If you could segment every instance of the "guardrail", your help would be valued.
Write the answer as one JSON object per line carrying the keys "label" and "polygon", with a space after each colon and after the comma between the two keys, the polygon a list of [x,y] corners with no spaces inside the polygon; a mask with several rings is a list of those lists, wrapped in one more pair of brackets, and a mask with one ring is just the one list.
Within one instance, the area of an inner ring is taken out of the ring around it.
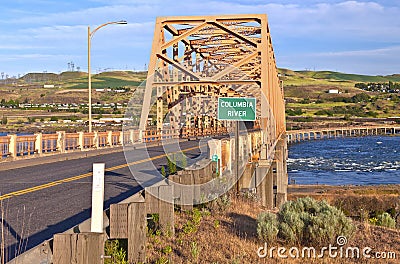
{"label": "guardrail", "polygon": [[9,151],[10,137],[8,136],[2,136],[4,137],[0,137],[0,144],[1,158],[6,157],[10,154]]}
{"label": "guardrail", "polygon": [[74,151],[83,151],[102,148],[115,147],[139,142],[141,138],[143,143],[147,143],[176,138],[179,138],[179,131],[170,129],[159,131],[152,129],[141,132],[143,137],[139,137],[141,133],[137,130],[95,132],[90,133],[86,132],[68,133],[61,131],[50,134],[39,133],[30,135],[21,135],[13,134],[5,136],[0,136],[0,160],[13,159],[51,154],[64,153]]}

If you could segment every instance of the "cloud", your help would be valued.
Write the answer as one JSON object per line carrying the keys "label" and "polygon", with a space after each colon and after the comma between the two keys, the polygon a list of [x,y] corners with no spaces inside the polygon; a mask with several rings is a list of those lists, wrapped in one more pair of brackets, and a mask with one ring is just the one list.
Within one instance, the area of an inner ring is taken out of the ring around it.
{"label": "cloud", "polygon": [[400,54],[400,46],[389,46],[391,47],[363,50],[354,50],[331,52],[321,52],[297,54],[293,54],[290,56],[282,55],[278,61],[278,66],[298,70],[310,69],[321,70],[331,70],[349,73],[353,73],[375,75],[387,75],[397,73],[399,73],[400,65],[400,60],[398,60],[398,54]]}
{"label": "cloud", "polygon": [[[107,27],[96,33],[93,40],[93,49],[98,59],[101,54],[105,64],[118,55],[113,50],[122,50],[129,54],[120,58],[121,64],[134,63],[141,65],[148,62],[148,55],[151,49],[155,18],[159,16],[200,15],[248,13],[267,13],[278,64],[282,66],[291,65],[302,68],[309,67],[310,61],[317,65],[328,65],[323,59],[331,58],[330,63],[345,63],[346,56],[368,63],[363,57],[393,56],[397,58],[394,47],[400,43],[400,7],[389,1],[336,1],[318,0],[303,1],[277,0],[273,1],[257,0],[206,0],[202,1],[188,0],[179,2],[171,0],[118,0],[113,1],[99,0],[73,1],[56,9],[57,5],[52,4],[52,12],[43,10],[39,13],[30,12],[21,8],[7,14],[6,19],[0,22],[4,25],[0,29],[0,43],[6,51],[28,49],[32,51],[37,47],[40,54],[46,46],[50,55],[60,53],[69,54],[81,59],[83,65],[86,50],[87,24],[93,28],[105,22],[126,19],[129,25]],[[36,0],[42,2],[47,0]]]}
{"label": "cloud", "polygon": [[366,50],[355,50],[345,51],[333,52],[319,53],[315,53],[307,54],[307,56],[331,57],[342,56],[354,57],[363,56],[382,56],[396,54],[400,54],[400,46],[392,46],[390,47],[382,48]]}

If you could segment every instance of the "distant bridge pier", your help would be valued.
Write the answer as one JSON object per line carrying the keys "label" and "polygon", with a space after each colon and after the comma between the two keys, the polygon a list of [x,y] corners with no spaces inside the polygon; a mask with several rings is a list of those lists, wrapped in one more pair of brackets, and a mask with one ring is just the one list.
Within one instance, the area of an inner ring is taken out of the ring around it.
{"label": "distant bridge pier", "polygon": [[[328,139],[342,137],[361,137],[365,136],[386,135],[399,135],[400,127],[397,125],[388,126],[390,125],[386,125],[384,126],[369,126],[357,127],[353,127],[325,128],[318,128],[307,130],[294,130],[286,132],[287,138],[288,143],[294,143],[303,141],[307,139],[315,139],[313,140],[322,139]],[[305,135],[309,135],[306,137]]]}

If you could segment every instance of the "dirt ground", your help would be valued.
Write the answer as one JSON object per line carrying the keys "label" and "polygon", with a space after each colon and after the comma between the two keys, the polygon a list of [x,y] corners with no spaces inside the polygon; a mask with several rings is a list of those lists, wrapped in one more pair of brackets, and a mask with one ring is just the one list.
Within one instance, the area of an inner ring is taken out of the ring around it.
{"label": "dirt ground", "polygon": [[[257,237],[257,215],[265,210],[254,197],[231,197],[231,203],[226,206],[226,210],[205,208],[198,208],[196,213],[190,212],[176,212],[175,223],[175,236],[154,234],[148,238],[147,247],[147,253],[148,263],[400,263],[400,229],[391,229],[370,225],[357,219],[357,212],[361,209],[378,211],[395,206],[399,202],[400,185],[359,187],[361,186],[296,186],[290,186],[288,200],[311,195],[316,199],[324,199],[333,204],[341,204],[353,218],[357,229],[353,237],[347,238],[347,242],[343,247],[342,259],[339,248],[337,258],[331,258],[326,250],[323,258],[278,258],[276,250],[273,258],[268,257],[260,258],[256,251],[265,244]],[[360,258],[345,258],[345,252],[348,247],[360,249]],[[288,251],[292,245],[288,245],[283,241],[276,241],[275,245],[267,245],[269,249],[273,247],[286,247]],[[361,251],[365,249],[371,258],[364,258]],[[375,256],[387,258],[378,260]],[[305,245],[297,245],[300,249]],[[379,206],[373,209],[373,204]],[[344,203],[350,204],[344,207]]]}

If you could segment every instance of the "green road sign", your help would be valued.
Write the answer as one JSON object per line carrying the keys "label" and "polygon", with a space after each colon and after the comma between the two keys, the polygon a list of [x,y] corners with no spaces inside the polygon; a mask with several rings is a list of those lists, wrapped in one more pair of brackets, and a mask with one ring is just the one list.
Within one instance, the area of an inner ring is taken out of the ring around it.
{"label": "green road sign", "polygon": [[225,97],[218,97],[218,120],[246,121],[254,121],[256,118],[256,98],[247,98]]}
{"label": "green road sign", "polygon": [[212,156],[212,161],[217,162],[218,160],[218,156],[219,155],[215,154],[213,155]]}

